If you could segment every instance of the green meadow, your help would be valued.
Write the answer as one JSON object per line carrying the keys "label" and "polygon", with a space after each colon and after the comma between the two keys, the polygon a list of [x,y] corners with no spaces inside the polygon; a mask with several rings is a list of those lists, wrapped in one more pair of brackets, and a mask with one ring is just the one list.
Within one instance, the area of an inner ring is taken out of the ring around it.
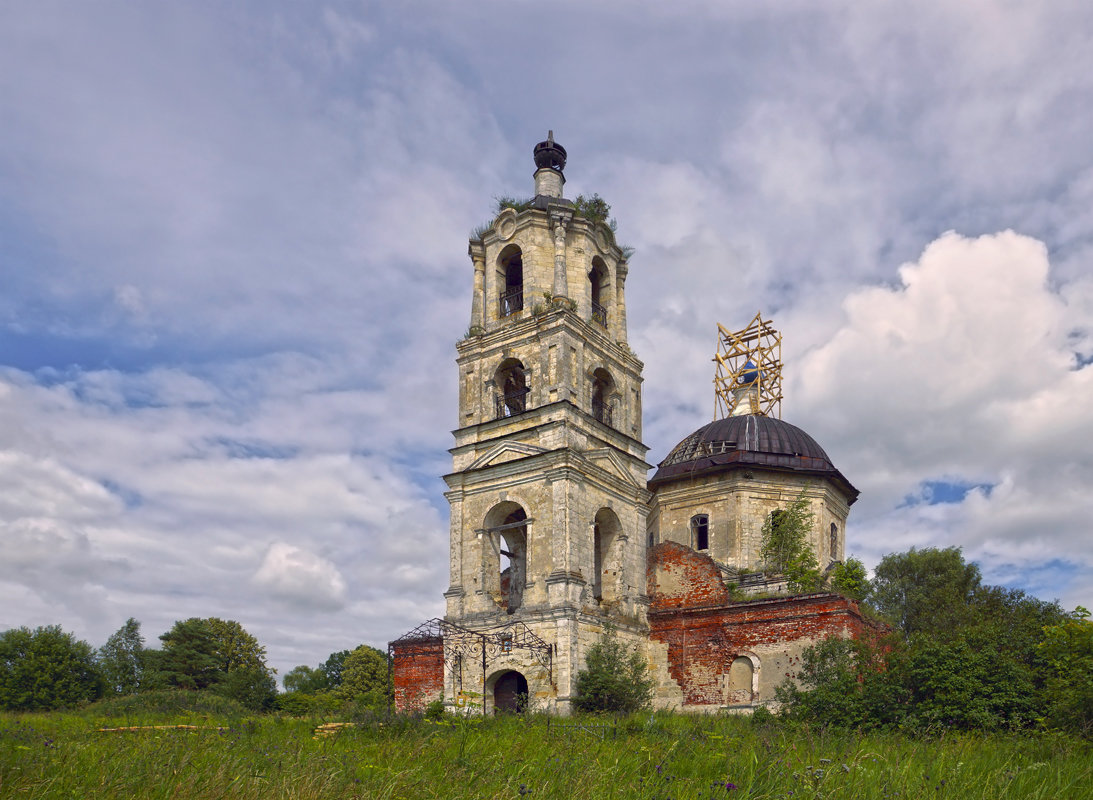
{"label": "green meadow", "polygon": [[[597,718],[551,719],[543,716],[445,719],[399,718],[361,722],[317,733],[324,720],[176,709],[150,714],[102,703],[80,712],[0,714],[0,798],[469,798],[673,798],[884,798],[1040,798],[1058,800],[1093,797],[1093,743],[1057,733],[967,734],[921,738],[895,733],[858,733],[737,717],[696,717],[644,714],[614,720]],[[137,730],[101,730],[136,726]]]}

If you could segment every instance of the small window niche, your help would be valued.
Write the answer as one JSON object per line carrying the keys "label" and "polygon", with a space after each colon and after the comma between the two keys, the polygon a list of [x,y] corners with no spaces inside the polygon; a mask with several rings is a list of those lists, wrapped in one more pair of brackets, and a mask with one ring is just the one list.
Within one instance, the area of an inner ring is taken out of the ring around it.
{"label": "small window niche", "polygon": [[706,514],[696,514],[691,519],[691,528],[693,548],[698,551],[705,551],[709,549],[709,516]]}

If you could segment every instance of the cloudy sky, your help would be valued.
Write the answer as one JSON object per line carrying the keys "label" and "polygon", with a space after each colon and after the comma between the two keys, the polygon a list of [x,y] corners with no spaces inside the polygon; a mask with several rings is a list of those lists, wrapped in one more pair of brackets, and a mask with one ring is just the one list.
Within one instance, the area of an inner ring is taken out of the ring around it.
{"label": "cloudy sky", "polygon": [[716,323],[743,327],[760,308],[785,333],[785,419],[810,431],[862,493],[848,524],[848,549],[873,566],[885,552],[957,544],[988,579],[1073,605],[1093,605],[1093,157],[1093,10],[1086,1],[752,2],[340,2],[34,3],[0,4],[0,558],[0,628],[58,623],[97,646],[132,615],[151,642],[177,619],[207,615],[237,619],[261,640],[280,672],[363,642],[379,646],[444,609],[448,512],[443,493],[455,418],[454,343],[468,328],[472,274],[466,240],[500,195],[530,195],[533,147],[551,129],[569,151],[566,196],[599,192],[612,206],[620,241],[635,248],[628,284],[631,345],[645,362],[645,438],[654,464],[683,436],[711,419]]}

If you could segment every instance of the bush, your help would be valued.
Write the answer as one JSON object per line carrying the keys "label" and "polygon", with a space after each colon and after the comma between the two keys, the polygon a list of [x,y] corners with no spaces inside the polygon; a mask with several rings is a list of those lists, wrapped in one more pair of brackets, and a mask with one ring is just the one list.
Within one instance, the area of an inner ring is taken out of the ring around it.
{"label": "bush", "polygon": [[0,635],[0,709],[25,711],[48,710],[71,707],[96,699],[104,693],[105,683],[97,668],[92,647],[56,626],[46,626],[31,630],[25,627],[9,630]]}
{"label": "bush", "polygon": [[647,708],[652,697],[653,682],[648,673],[646,663],[638,651],[621,643],[613,629],[608,627],[601,639],[589,649],[584,669],[579,672],[576,679],[576,697],[574,701],[577,710],[594,713],[630,713]]}

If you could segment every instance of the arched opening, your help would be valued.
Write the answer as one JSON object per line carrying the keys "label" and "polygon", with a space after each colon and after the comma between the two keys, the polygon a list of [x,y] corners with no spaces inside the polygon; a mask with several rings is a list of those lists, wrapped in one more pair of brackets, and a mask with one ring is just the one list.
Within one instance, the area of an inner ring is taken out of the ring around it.
{"label": "arched opening", "polygon": [[616,542],[621,529],[621,524],[616,514],[610,508],[600,508],[595,517],[593,527],[593,566],[592,585],[593,595],[597,600],[609,602],[618,598],[618,580],[621,569],[620,560],[616,552]]}
{"label": "arched opening", "polygon": [[531,390],[527,383],[527,375],[523,365],[520,361],[514,358],[503,360],[494,375],[494,383],[497,390],[495,401],[496,409],[496,418],[508,417],[525,411],[527,407],[527,396]]}
{"label": "arched opening", "polygon": [[614,382],[609,373],[604,368],[598,368],[593,374],[591,397],[591,406],[593,418],[609,426],[613,426],[613,409],[612,400],[614,393]]}
{"label": "arched opening", "polygon": [[838,529],[836,523],[831,523],[830,527],[829,542],[829,556],[830,560],[839,560],[838,545]]}
{"label": "arched opening", "polygon": [[498,260],[499,296],[499,317],[506,317],[522,309],[524,296],[522,253],[518,245],[512,244],[502,250]]}
{"label": "arched opening", "polygon": [[755,669],[751,658],[747,656],[739,656],[734,658],[730,666],[727,680],[726,705],[751,705],[754,701],[754,690]]}
{"label": "arched opening", "polygon": [[527,680],[522,674],[516,671],[507,671],[499,676],[494,685],[493,696],[495,713],[522,713],[527,710],[529,693]]}
{"label": "arched opening", "polygon": [[606,266],[602,259],[597,256],[592,261],[592,267],[588,275],[591,291],[591,298],[592,320],[606,328],[607,324],[607,311],[604,299],[604,290],[608,280],[608,275]]}
{"label": "arched opening", "polygon": [[518,503],[507,501],[497,505],[487,514],[484,533],[488,539],[485,549],[486,562],[483,567],[487,577],[486,590],[491,593],[498,604],[510,614],[521,608],[527,573],[527,513]]}
{"label": "arched opening", "polygon": [[696,514],[691,519],[690,523],[693,549],[700,551],[704,551],[709,549],[709,516],[706,514]]}

